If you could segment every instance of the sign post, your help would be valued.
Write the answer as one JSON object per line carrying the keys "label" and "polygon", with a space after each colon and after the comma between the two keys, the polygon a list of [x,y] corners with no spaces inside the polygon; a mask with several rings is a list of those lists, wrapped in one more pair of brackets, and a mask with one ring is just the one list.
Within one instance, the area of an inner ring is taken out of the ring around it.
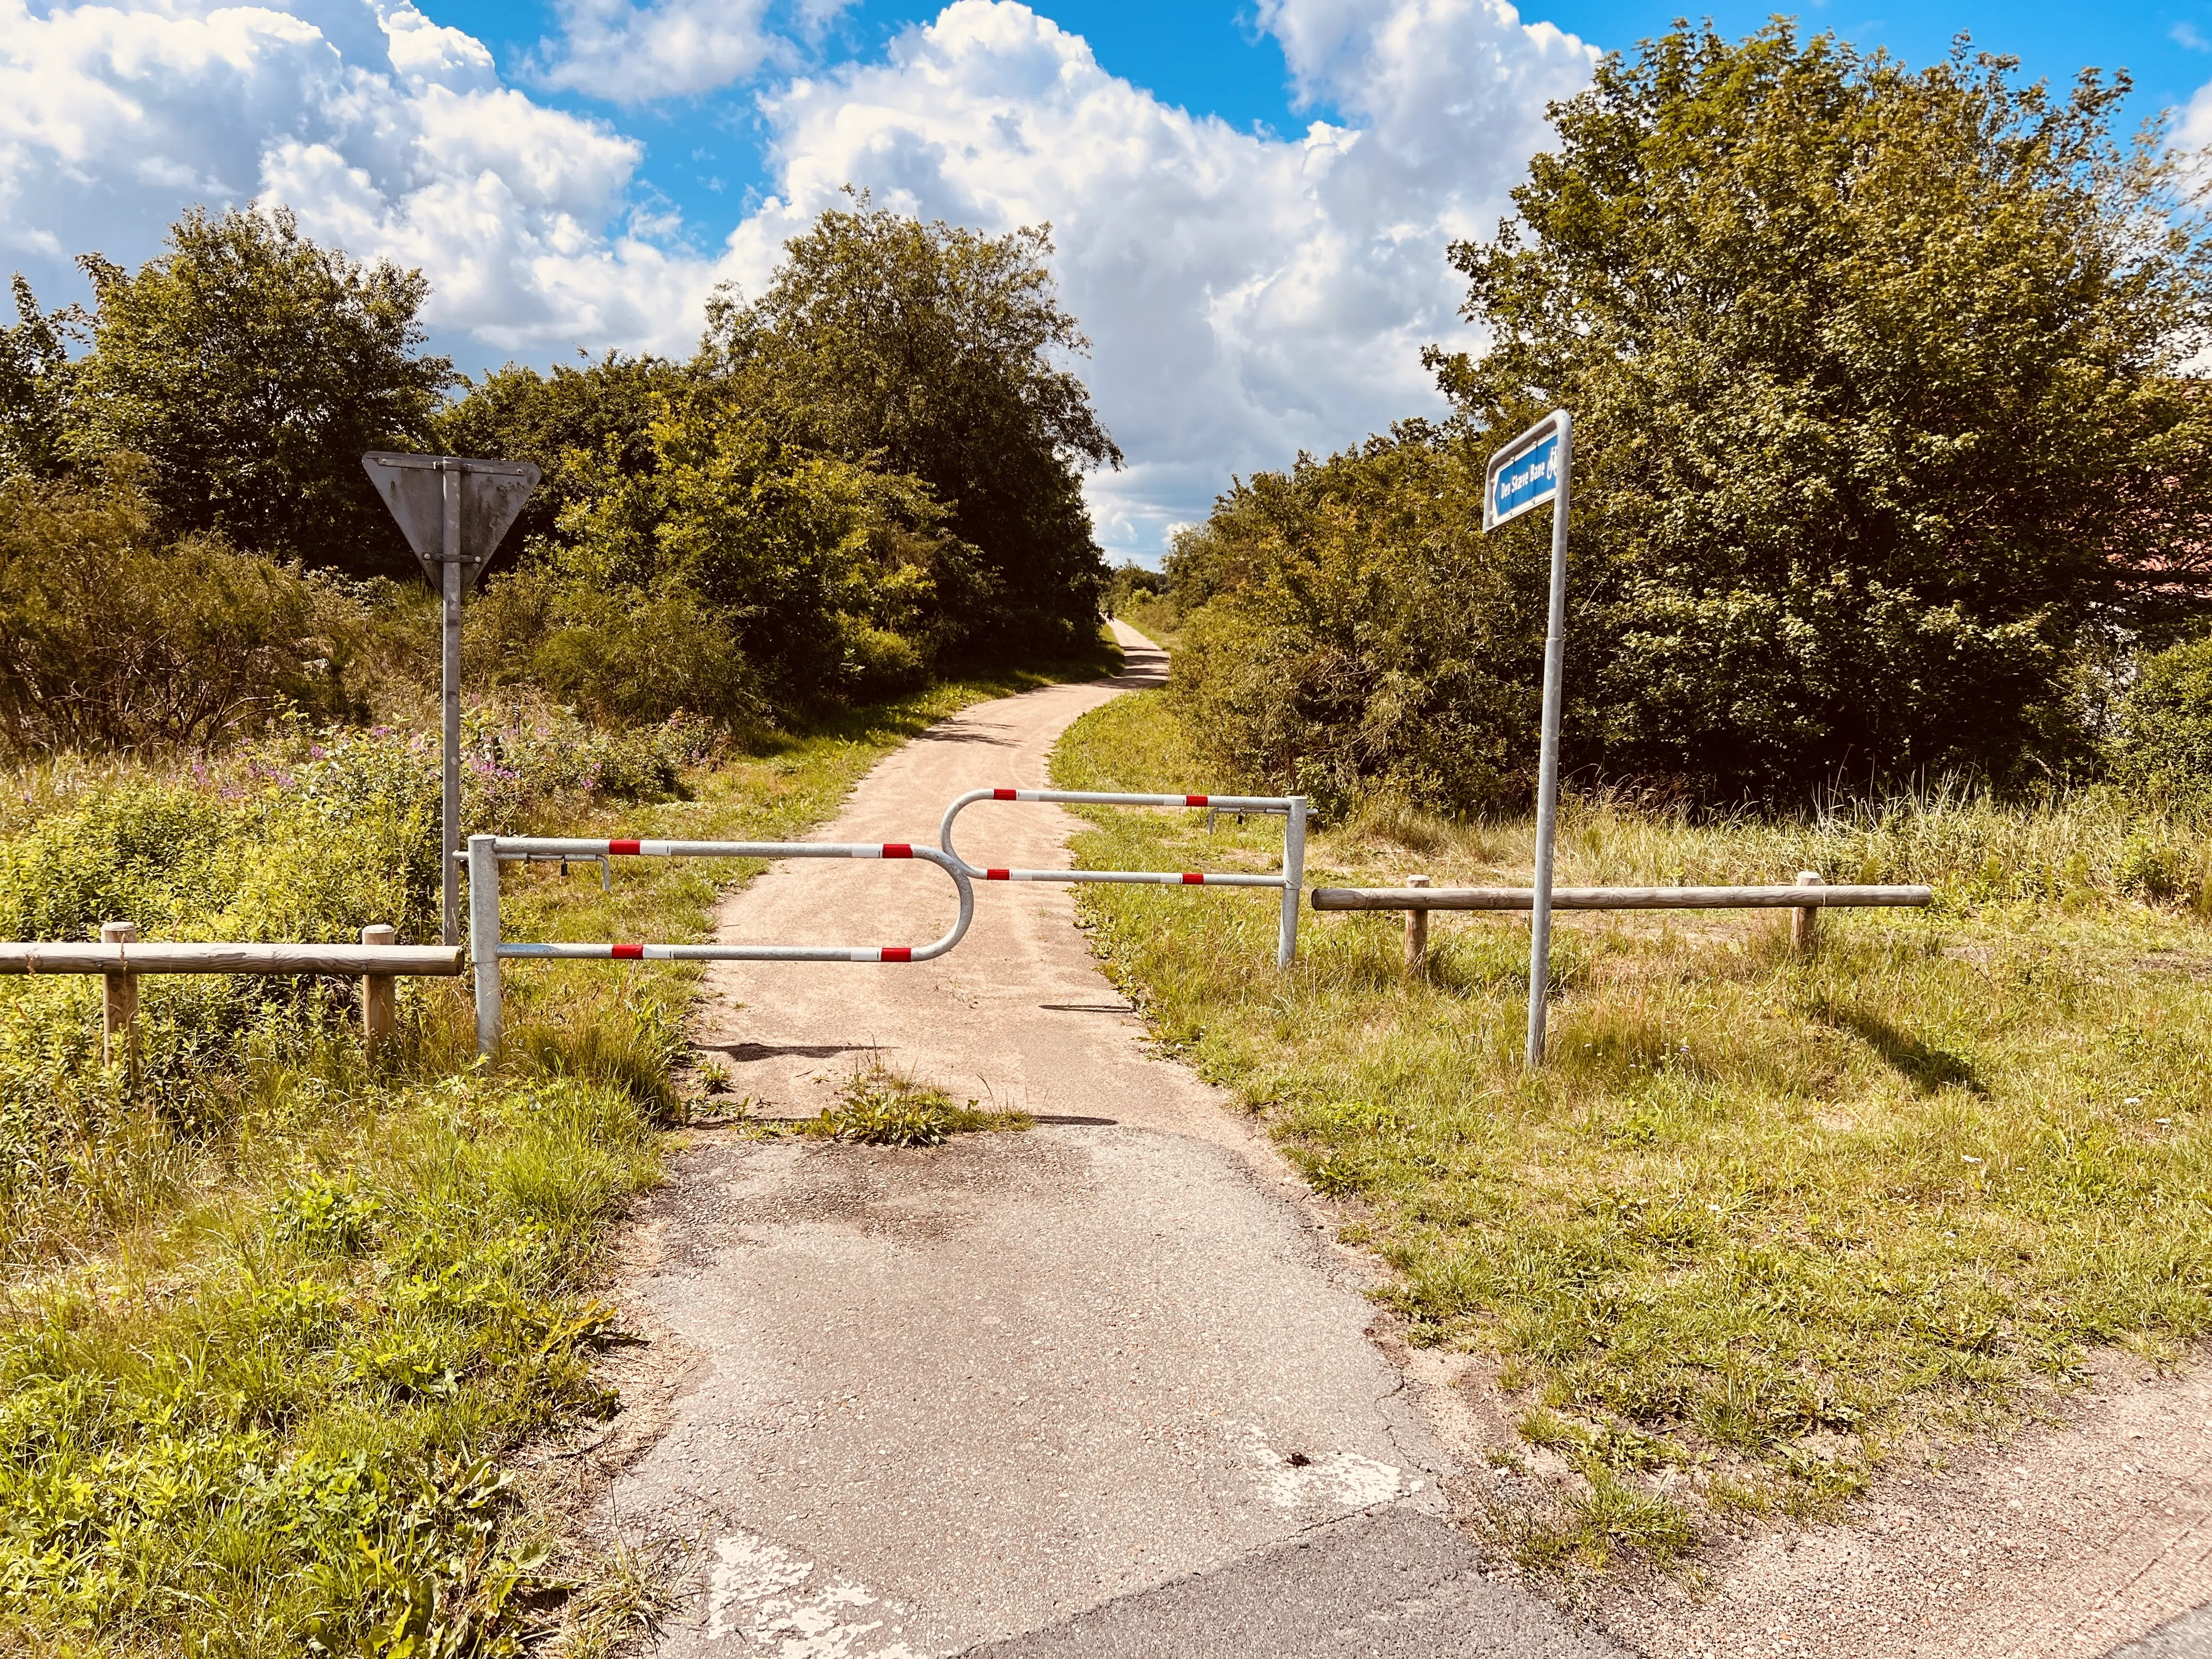
{"label": "sign post", "polygon": [[441,811],[441,942],[449,946],[460,943],[459,900],[461,611],[464,593],[477,580],[489,558],[540,480],[540,469],[527,463],[373,452],[362,456],[365,469],[441,597],[442,788]]}
{"label": "sign post", "polygon": [[1558,756],[1563,688],[1565,607],[1572,417],[1564,410],[1556,410],[1490,457],[1486,472],[1484,513],[1485,532],[1548,502],[1553,506],[1552,553],[1542,708],[1534,877],[1533,897],[1529,997],[1525,1064],[1530,1070],[1540,1066],[1544,1060],[1558,788]]}

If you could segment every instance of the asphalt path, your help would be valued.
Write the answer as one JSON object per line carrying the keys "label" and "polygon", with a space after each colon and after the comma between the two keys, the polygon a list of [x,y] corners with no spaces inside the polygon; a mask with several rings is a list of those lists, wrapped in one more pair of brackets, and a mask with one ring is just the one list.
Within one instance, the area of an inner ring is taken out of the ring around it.
{"label": "asphalt path", "polygon": [[[1487,1576],[1448,1516],[1441,1484],[1455,1473],[1403,1377],[1367,1334],[1373,1311],[1357,1267],[1301,1203],[1297,1182],[1223,1094],[1146,1048],[1143,1026],[1097,969],[1060,885],[979,884],[973,933],[948,958],[921,965],[718,964],[708,980],[697,1039],[763,1114],[811,1115],[860,1067],[878,1061],[959,1096],[1035,1114],[1036,1127],[915,1150],[708,1136],[680,1159],[657,1208],[649,1259],[620,1291],[626,1315],[681,1360],[659,1433],[610,1494],[616,1526],[632,1540],[684,1553],[690,1594],[656,1651],[799,1659],[911,1659],[921,1655],[1584,1656],[1620,1653],[1508,1578]],[[1049,748],[1073,720],[1124,690],[1159,683],[1165,658],[1136,641],[1121,679],[1047,689],[978,707],[931,730],[874,769],[821,840],[933,842],[944,805],[971,787],[1044,787]],[[950,918],[950,884],[926,864],[799,860],[775,866],[724,905],[720,936],[757,942],[922,943]],[[1063,866],[1072,817],[1048,805],[988,805],[963,817],[963,848],[980,863]],[[1273,893],[1192,890],[1189,902],[1274,905]]]}

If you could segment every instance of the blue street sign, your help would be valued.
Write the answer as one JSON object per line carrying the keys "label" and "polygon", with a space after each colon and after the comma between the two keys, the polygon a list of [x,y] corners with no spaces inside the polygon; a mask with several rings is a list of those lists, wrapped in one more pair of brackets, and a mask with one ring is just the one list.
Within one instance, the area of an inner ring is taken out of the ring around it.
{"label": "blue street sign", "polygon": [[1497,470],[1492,477],[1489,524],[1493,526],[1553,500],[1557,492],[1559,440],[1556,431]]}
{"label": "blue street sign", "polygon": [[1565,617],[1573,420],[1567,410],[1556,409],[1491,456],[1487,465],[1483,526],[1486,531],[1546,503],[1553,504],[1551,562],[1540,748],[1534,883],[1531,921],[1530,988],[1525,1065],[1533,1071],[1544,1062],[1558,794],[1559,756],[1565,660]]}

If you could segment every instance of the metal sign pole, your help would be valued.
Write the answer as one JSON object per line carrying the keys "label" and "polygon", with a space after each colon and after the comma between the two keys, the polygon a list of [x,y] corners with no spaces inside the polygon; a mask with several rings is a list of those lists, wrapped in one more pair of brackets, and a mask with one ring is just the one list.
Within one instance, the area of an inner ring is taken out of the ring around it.
{"label": "metal sign pole", "polygon": [[1541,1066],[1545,1054],[1559,770],[1558,757],[1563,696],[1565,596],[1572,422],[1566,410],[1556,410],[1492,456],[1486,469],[1484,514],[1486,532],[1548,502],[1553,508],[1552,550],[1541,720],[1530,956],[1530,984],[1525,1062],[1530,1070]]}
{"label": "metal sign pole", "polygon": [[1537,834],[1532,922],[1529,1000],[1525,1063],[1530,1070],[1541,1066],[1545,1057],[1559,766],[1559,749],[1564,676],[1565,619],[1571,432],[1571,417],[1563,410],[1557,415],[1559,441],[1553,514],[1552,552],[1540,738]]}
{"label": "metal sign pole", "polygon": [[447,945],[460,943],[459,869],[461,807],[460,766],[462,601],[540,479],[539,468],[527,463],[373,452],[362,456],[365,471],[441,598],[441,939]]}
{"label": "metal sign pole", "polygon": [[441,629],[442,773],[441,810],[442,943],[450,946],[460,943],[458,854],[460,849],[461,790],[460,779],[460,724],[462,582],[461,512],[464,472],[461,465],[441,461],[442,502]]}

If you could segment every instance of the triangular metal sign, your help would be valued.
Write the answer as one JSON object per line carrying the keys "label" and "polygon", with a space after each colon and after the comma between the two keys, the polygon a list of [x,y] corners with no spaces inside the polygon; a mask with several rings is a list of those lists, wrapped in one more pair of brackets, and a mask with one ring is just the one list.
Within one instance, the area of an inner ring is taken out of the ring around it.
{"label": "triangular metal sign", "polygon": [[444,515],[446,477],[459,472],[460,489],[459,550],[464,589],[471,586],[541,479],[541,471],[531,463],[373,452],[362,456],[362,465],[434,586],[439,582],[445,547]]}

